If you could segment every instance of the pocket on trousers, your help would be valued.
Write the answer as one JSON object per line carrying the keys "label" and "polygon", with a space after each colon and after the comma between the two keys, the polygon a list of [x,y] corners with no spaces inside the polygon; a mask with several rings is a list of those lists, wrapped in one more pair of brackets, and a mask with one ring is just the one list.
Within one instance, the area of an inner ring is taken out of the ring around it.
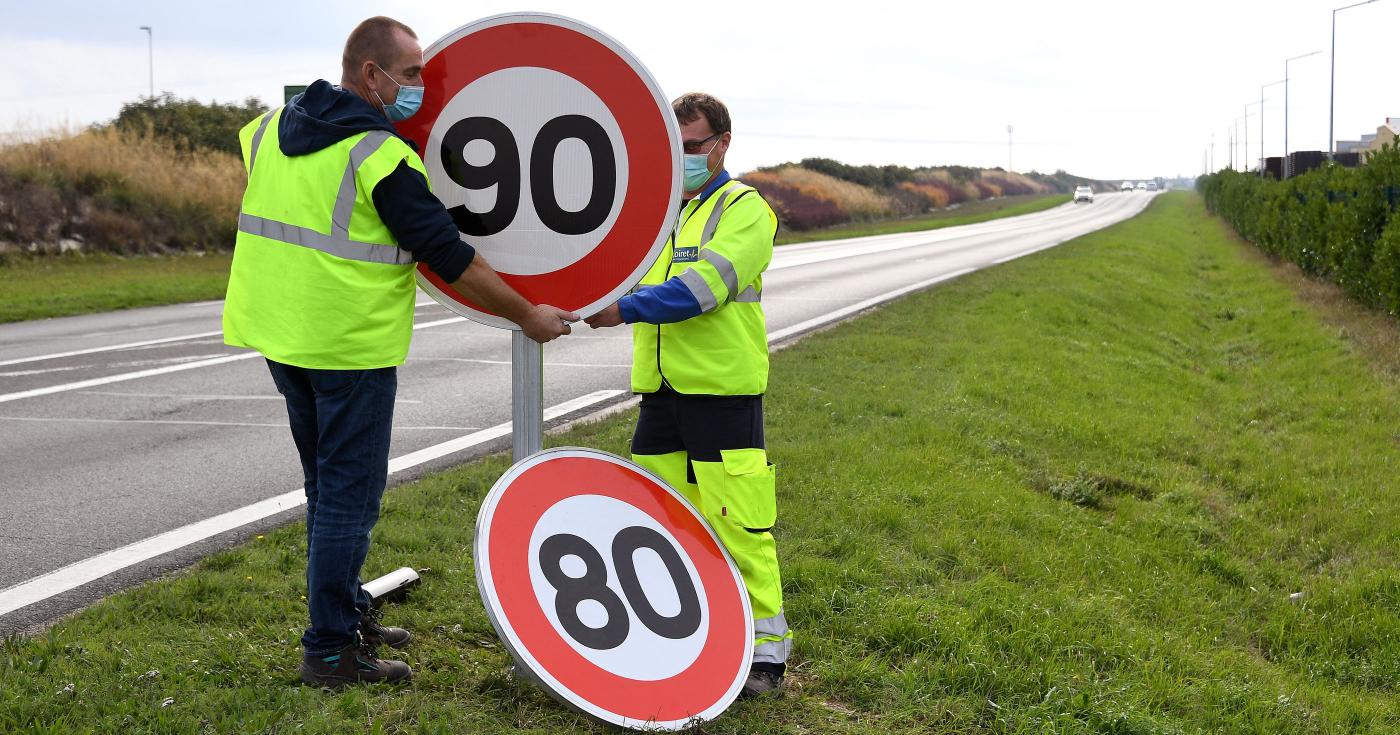
{"label": "pocket on trousers", "polygon": [[726,488],[723,499],[724,508],[723,513],[732,521],[750,531],[760,532],[770,530],[776,523],[775,467],[767,461],[766,451],[762,449],[721,450],[722,463],[726,477]]}
{"label": "pocket on trousers", "polygon": [[347,392],[359,382],[365,371],[361,370],[344,370],[308,369],[307,373],[310,384],[316,396],[332,396]]}

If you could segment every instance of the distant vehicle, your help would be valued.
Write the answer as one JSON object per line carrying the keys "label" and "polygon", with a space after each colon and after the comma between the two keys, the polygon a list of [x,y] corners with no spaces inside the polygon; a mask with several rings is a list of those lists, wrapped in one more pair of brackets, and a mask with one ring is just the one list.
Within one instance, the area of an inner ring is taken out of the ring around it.
{"label": "distant vehicle", "polygon": [[1074,193],[1074,202],[1077,203],[1081,202],[1092,203],[1094,200],[1094,194],[1092,188],[1089,186],[1078,186]]}
{"label": "distant vehicle", "polygon": [[1148,190],[1146,182],[1137,182],[1136,189],[1145,191]]}
{"label": "distant vehicle", "polygon": [[1147,191],[1156,191],[1158,187],[1155,181],[1153,182],[1147,182]]}
{"label": "distant vehicle", "polygon": [[1120,191],[1126,191],[1130,192],[1134,190],[1134,186],[1133,182],[1129,181],[1123,181],[1120,187]]}

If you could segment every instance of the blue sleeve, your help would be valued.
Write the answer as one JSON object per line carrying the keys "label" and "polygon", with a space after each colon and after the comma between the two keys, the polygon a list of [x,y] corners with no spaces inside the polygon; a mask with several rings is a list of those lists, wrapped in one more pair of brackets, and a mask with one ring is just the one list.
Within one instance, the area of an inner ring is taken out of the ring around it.
{"label": "blue sleeve", "polygon": [[376,185],[372,193],[375,208],[401,248],[411,252],[415,261],[426,263],[431,270],[446,282],[451,283],[458,279],[474,259],[475,249],[461,240],[461,235],[447,210],[431,191],[422,175],[405,161]]}
{"label": "blue sleeve", "polygon": [[686,285],[677,278],[672,278],[661,284],[644,288],[619,300],[618,305],[623,320],[627,323],[643,322],[653,324],[658,324],[678,322],[700,315],[702,311],[699,303]]}

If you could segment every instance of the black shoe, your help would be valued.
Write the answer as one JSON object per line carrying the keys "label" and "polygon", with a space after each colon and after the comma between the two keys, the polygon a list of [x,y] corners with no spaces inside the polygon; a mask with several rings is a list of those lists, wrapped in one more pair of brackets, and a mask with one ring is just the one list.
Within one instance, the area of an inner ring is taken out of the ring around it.
{"label": "black shoe", "polygon": [[411,668],[402,661],[377,659],[368,645],[351,643],[337,654],[324,657],[316,656],[304,656],[300,669],[300,677],[305,684],[322,687],[338,688],[349,685],[380,683],[395,683],[406,682],[411,679]]}
{"label": "black shoe", "polygon": [[767,696],[776,696],[781,692],[784,681],[784,675],[772,671],[756,668],[751,671],[739,695],[740,698],[749,698]]}
{"label": "black shoe", "polygon": [[400,649],[408,645],[412,639],[410,632],[402,628],[381,625],[378,621],[379,614],[377,610],[372,609],[364,614],[360,623],[359,632],[364,643],[372,648],[381,645],[386,645],[395,649]]}

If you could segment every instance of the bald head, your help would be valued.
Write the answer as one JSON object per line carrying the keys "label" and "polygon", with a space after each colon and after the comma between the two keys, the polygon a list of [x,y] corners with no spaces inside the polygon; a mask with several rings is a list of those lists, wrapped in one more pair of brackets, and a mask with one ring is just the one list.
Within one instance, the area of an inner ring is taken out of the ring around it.
{"label": "bald head", "polygon": [[342,58],[342,77],[348,79],[356,78],[365,62],[375,62],[382,66],[391,64],[407,39],[417,46],[417,36],[411,28],[396,20],[383,16],[376,16],[363,21],[353,30],[347,39]]}
{"label": "bald head", "polygon": [[413,30],[403,23],[384,16],[376,16],[361,22],[349,35],[343,52],[341,86],[357,94],[379,110],[394,103],[401,85],[422,86],[423,53]]}

